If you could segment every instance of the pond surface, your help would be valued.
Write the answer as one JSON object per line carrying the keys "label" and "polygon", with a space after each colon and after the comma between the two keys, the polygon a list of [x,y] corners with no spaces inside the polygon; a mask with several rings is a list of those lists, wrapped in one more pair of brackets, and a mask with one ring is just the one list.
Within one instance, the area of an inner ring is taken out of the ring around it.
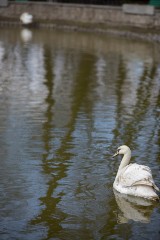
{"label": "pond surface", "polygon": [[46,30],[28,30],[4,28],[0,30],[0,147],[0,240],[26,240],[30,239],[39,240],[53,239],[58,240],[83,240],[128,239],[132,240],[143,239],[160,239],[160,204],[146,205],[139,205],[114,193],[112,186],[120,162],[120,158],[113,159],[112,156],[119,145],[126,144],[133,150],[132,160],[151,167],[154,179],[158,187],[160,187],[160,127],[159,123],[160,109],[160,45],[95,34]]}

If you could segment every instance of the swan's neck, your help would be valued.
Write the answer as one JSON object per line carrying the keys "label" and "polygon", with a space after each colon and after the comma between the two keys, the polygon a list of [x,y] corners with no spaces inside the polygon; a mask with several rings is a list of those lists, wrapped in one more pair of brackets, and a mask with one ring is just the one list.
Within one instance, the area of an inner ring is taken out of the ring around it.
{"label": "swan's neck", "polygon": [[131,157],[131,151],[129,151],[125,154],[124,155],[121,161],[117,174],[118,175],[121,170],[129,164]]}

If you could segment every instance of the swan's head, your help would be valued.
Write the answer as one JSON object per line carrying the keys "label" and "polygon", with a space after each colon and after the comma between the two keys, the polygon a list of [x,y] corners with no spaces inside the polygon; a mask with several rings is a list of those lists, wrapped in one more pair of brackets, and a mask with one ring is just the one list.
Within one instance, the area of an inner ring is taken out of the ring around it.
{"label": "swan's head", "polygon": [[114,157],[121,154],[124,155],[131,152],[130,148],[128,146],[124,145],[123,145],[119,147],[118,146],[117,152],[112,156]]}

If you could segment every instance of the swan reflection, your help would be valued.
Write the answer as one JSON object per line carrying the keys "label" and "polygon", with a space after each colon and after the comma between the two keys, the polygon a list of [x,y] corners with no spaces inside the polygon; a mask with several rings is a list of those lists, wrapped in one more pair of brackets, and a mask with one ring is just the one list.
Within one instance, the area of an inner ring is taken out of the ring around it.
{"label": "swan reflection", "polygon": [[143,199],[144,198],[139,198],[132,196],[125,195],[120,193],[115,190],[113,190],[114,192],[115,198],[120,211],[117,215],[117,219],[118,223],[126,223],[130,220],[138,221],[141,222],[146,223],[150,222],[150,218],[154,208],[156,204],[151,201]]}
{"label": "swan reflection", "polygon": [[32,40],[32,31],[26,28],[24,28],[21,32],[21,38],[23,41],[24,42],[28,42]]}

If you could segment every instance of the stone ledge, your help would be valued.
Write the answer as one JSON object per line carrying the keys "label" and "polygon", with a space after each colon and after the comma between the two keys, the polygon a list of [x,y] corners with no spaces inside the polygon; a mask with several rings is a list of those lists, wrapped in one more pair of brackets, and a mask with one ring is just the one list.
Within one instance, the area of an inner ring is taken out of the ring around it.
{"label": "stone ledge", "polygon": [[[155,9],[150,6],[154,11],[154,15],[147,15],[144,11],[140,14],[136,12],[136,14],[130,13],[125,13],[122,9],[122,7],[118,7],[114,8],[107,7],[103,8],[103,7],[79,5],[55,4],[57,3],[51,4],[44,4],[40,4],[40,2],[22,2],[13,2],[9,1],[8,7],[0,7],[0,22],[5,21],[19,21],[20,15],[24,12],[28,12],[33,15],[35,21],[37,25],[44,23],[51,24],[57,21],[61,26],[61,22],[67,23],[71,22],[75,25],[79,24],[94,25],[94,26],[98,24],[103,25],[103,29],[107,27],[107,25],[111,26],[126,27],[137,27],[140,29],[146,29],[151,28],[155,29],[160,30],[160,9]],[[139,9],[145,6],[138,5]]]}
{"label": "stone ledge", "polygon": [[154,15],[155,10],[154,6],[141,5],[135,4],[123,4],[122,8],[124,13],[132,14],[147,15]]}
{"label": "stone ledge", "polygon": [[4,7],[8,6],[8,0],[0,0],[0,7]]}

